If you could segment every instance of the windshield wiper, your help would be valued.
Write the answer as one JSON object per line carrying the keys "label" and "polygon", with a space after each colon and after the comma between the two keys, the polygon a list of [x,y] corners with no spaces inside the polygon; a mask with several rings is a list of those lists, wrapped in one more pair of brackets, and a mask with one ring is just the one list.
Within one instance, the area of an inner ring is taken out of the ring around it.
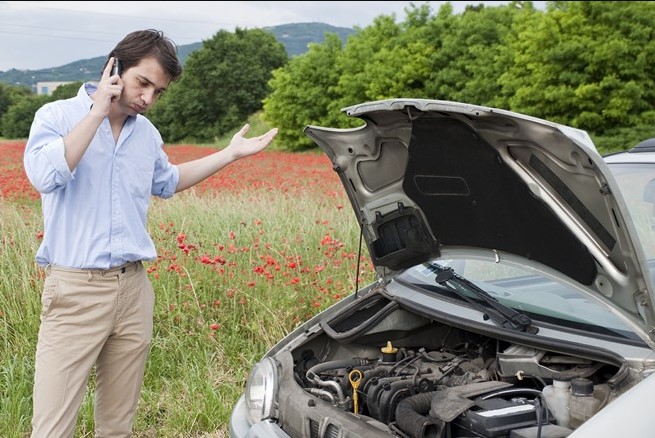
{"label": "windshield wiper", "polygon": [[[536,333],[537,329],[532,326],[532,321],[528,316],[500,303],[496,298],[467,279],[455,273],[452,267],[443,267],[433,262],[430,267],[438,271],[435,280],[437,284],[450,290],[458,295],[485,313],[491,319],[502,327],[514,330],[532,333]],[[471,294],[488,304],[491,308],[486,307],[470,297]]]}

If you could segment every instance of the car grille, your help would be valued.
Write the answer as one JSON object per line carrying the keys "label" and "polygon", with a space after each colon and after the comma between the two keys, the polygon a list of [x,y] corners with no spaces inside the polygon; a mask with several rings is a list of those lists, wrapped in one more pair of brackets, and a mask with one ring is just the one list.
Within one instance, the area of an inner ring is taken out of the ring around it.
{"label": "car grille", "polygon": [[325,433],[322,435],[319,434],[319,429],[320,423],[312,419],[310,419],[310,428],[311,438],[338,438],[339,434],[339,428],[333,424],[328,424],[326,428]]}

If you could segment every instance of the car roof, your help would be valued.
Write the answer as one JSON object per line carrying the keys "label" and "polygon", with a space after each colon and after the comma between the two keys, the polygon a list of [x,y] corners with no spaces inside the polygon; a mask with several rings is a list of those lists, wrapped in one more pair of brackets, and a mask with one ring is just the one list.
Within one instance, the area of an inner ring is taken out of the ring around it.
{"label": "car roof", "polygon": [[636,163],[655,163],[655,138],[650,138],[639,143],[633,147],[627,150],[611,153],[604,156],[604,160],[608,163],[625,163],[629,162]]}

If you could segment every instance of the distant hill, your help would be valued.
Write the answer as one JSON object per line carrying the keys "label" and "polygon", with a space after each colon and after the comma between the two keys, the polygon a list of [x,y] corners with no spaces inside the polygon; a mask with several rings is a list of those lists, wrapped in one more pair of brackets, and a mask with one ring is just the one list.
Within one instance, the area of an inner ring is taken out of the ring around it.
{"label": "distant hill", "polygon": [[[101,70],[106,58],[106,54],[98,57],[76,61],[62,66],[37,70],[22,70],[12,69],[5,72],[0,72],[0,82],[33,87],[37,82],[60,81],[90,81],[97,80],[100,75]],[[290,57],[304,53],[310,43],[321,43],[324,39],[325,33],[335,33],[345,42],[348,36],[356,32],[350,28],[337,27],[322,23],[294,23],[263,28],[273,33],[278,41],[282,43]],[[177,47],[180,59],[183,64],[190,53],[202,47],[203,43],[199,42]]]}
{"label": "distant hill", "polygon": [[290,57],[302,54],[307,51],[309,43],[318,43],[323,42],[325,33],[333,33],[338,35],[345,44],[347,37],[357,32],[351,28],[337,27],[322,23],[295,23],[263,28],[273,33],[280,42],[284,45],[287,52]]}

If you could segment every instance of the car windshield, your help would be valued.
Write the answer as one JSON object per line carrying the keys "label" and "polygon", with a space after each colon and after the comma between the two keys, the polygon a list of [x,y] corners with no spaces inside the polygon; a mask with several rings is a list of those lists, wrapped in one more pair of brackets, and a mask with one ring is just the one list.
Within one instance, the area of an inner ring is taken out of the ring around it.
{"label": "car windshield", "polygon": [[637,231],[638,237],[644,250],[650,270],[652,283],[655,283],[655,163],[610,163],[609,166],[619,185],[629,210]]}
{"label": "car windshield", "polygon": [[[635,335],[623,321],[604,305],[574,286],[530,269],[510,264],[502,260],[484,260],[463,257],[431,262],[413,267],[398,277],[398,281],[411,283],[433,293],[437,293],[455,299],[464,299],[440,285],[436,276],[446,268],[452,268],[455,273],[474,283],[504,305],[523,313],[536,321],[554,323],[561,327],[567,326],[573,329],[581,329],[602,334],[616,335],[635,340]],[[655,163],[608,163],[622,191],[647,259],[652,283],[655,284]]]}
{"label": "car windshield", "polygon": [[454,272],[474,283],[502,304],[518,311],[537,321],[556,324],[560,327],[568,327],[572,329],[590,331],[598,334],[618,336],[631,339],[637,339],[636,335],[613,313],[606,307],[575,287],[536,272],[527,270],[500,260],[482,260],[462,257],[435,261],[416,266],[406,271],[398,277],[398,281],[410,283],[423,289],[430,293],[437,293],[452,299],[463,299],[456,294],[438,284],[437,276],[445,268],[452,268]]}

